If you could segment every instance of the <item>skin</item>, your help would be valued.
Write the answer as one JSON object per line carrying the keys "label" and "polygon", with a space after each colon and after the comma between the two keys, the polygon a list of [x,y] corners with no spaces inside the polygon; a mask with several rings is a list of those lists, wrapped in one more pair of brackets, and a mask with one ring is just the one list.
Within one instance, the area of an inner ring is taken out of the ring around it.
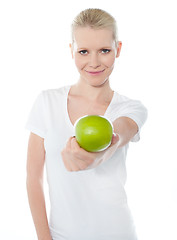
{"label": "skin", "polygon": [[[115,42],[112,36],[112,31],[108,29],[104,29],[96,30],[92,29],[89,27],[85,27],[83,28],[79,28],[75,30],[75,35],[74,44],[70,45],[72,57],[75,61],[75,64],[80,75],[79,84],[82,82],[92,87],[96,87],[101,87],[99,92],[95,92],[96,95],[103,91],[103,86],[109,79],[109,77],[113,70],[114,66],[115,60],[120,54],[122,43],[120,42],[118,43],[118,47],[115,46]],[[90,72],[95,72],[99,71],[105,71],[98,76],[94,76],[88,73]],[[92,89],[89,91],[93,91],[93,88]]]}
{"label": "skin", "polygon": [[[71,87],[68,97],[68,114],[73,125],[78,118],[84,114],[90,114],[95,113],[103,115],[111,101],[113,95],[113,91],[110,87],[109,78],[113,70],[116,58],[118,58],[120,54],[122,43],[118,42],[117,48],[112,36],[112,32],[108,29],[95,30],[88,27],[86,28],[78,28],[75,32],[74,45],[70,44],[72,57],[80,75],[78,82]],[[38,238],[38,240],[51,240],[46,211],[43,187],[43,172],[45,161],[44,139],[33,133],[31,133],[29,139],[27,161],[27,189],[29,202]],[[128,143],[137,132],[138,128],[135,122],[129,118],[125,117],[117,118],[113,123],[114,133],[110,147],[103,151],[98,153],[90,153],[81,148],[74,137],[70,137],[67,142],[66,145],[61,152],[62,159],[67,171],[80,171],[95,167],[105,161],[109,161],[109,159],[117,149]],[[93,72],[98,72],[101,71],[100,74],[93,74]]]}
{"label": "skin", "polygon": [[52,240],[50,233],[48,222],[46,209],[45,202],[43,184],[43,175],[45,160],[45,158],[44,139],[33,133],[31,133],[29,139],[28,147],[27,160],[27,173],[26,184],[28,196],[28,199],[33,219],[34,224],[36,229],[38,240]]}

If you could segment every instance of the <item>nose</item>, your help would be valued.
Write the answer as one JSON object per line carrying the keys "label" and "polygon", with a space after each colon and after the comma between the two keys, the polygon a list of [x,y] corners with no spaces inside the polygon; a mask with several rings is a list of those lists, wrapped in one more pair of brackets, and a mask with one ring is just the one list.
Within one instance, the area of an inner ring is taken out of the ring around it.
{"label": "nose", "polygon": [[89,66],[95,69],[101,65],[99,57],[96,53],[92,54],[91,53],[90,59]]}

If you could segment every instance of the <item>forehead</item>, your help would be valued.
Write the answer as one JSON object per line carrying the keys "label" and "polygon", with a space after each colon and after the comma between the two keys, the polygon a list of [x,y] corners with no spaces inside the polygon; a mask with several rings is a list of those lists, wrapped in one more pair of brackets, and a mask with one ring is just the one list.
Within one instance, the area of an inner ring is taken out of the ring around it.
{"label": "forehead", "polygon": [[89,27],[79,27],[75,30],[74,35],[74,39],[75,43],[78,48],[87,47],[92,47],[97,48],[107,46],[108,48],[108,46],[112,47],[114,41],[113,36],[113,31],[109,29],[106,28],[102,29],[93,29]]}

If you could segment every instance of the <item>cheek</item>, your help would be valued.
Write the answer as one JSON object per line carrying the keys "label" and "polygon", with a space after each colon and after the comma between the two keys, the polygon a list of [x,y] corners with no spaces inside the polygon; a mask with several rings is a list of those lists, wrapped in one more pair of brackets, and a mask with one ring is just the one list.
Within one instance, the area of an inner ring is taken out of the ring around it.
{"label": "cheek", "polygon": [[115,60],[115,55],[110,55],[110,56],[103,59],[103,64],[106,66],[111,68],[114,64]]}
{"label": "cheek", "polygon": [[75,58],[75,64],[78,69],[82,69],[86,64],[86,63],[83,58],[82,58],[79,56],[75,56],[74,60]]}

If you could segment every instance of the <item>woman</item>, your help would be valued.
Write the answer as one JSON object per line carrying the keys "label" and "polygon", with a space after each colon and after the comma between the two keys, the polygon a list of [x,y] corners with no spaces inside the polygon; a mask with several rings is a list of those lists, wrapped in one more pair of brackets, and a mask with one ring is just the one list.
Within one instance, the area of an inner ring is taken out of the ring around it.
{"label": "woman", "polygon": [[[119,94],[111,89],[109,81],[116,59],[120,54],[122,44],[117,38],[117,31],[115,19],[105,11],[98,9],[86,9],[75,18],[72,25],[72,34],[71,53],[80,76],[76,84],[59,88],[42,91],[37,98],[32,109],[26,126],[31,132],[29,140],[27,166],[27,188],[30,206],[37,234],[39,240],[129,240],[137,239],[133,222],[128,206],[124,186],[126,179],[126,171],[125,162],[129,141],[138,141],[140,130],[147,117],[147,110],[139,101],[133,100]],[[74,135],[74,124],[79,117],[93,114],[106,116],[113,123],[114,131],[111,145],[104,151],[97,153],[87,152],[79,146]],[[47,217],[42,183],[43,179],[43,171],[45,162],[46,166],[51,207],[49,222]]]}

